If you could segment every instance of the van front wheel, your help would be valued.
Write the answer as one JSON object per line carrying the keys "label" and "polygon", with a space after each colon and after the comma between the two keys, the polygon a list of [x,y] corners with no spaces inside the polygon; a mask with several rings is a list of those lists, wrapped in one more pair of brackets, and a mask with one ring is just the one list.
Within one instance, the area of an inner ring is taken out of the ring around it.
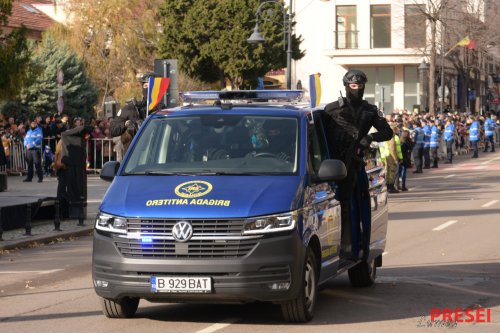
{"label": "van front wheel", "polygon": [[377,260],[373,259],[369,262],[364,262],[366,261],[361,262],[352,268],[348,270],[349,281],[353,287],[368,287],[373,285],[375,281],[376,275],[376,261]]}
{"label": "van front wheel", "polygon": [[103,313],[106,317],[111,318],[132,318],[135,314],[138,308],[140,298],[134,298],[126,297],[116,300],[108,299],[100,297],[100,300]]}
{"label": "van front wheel", "polygon": [[314,309],[316,304],[318,291],[318,277],[319,277],[316,257],[310,248],[308,248],[306,254],[306,258],[303,271],[299,296],[295,299],[284,302],[281,305],[282,312],[285,320],[289,322],[295,322],[297,323],[306,322],[312,319],[314,314]]}

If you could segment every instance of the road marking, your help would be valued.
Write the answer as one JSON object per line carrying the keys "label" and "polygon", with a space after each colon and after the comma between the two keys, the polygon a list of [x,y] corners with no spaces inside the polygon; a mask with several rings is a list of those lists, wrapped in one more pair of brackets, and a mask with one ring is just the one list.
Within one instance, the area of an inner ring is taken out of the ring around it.
{"label": "road marking", "polygon": [[481,206],[484,208],[491,206],[497,203],[498,202],[500,201],[498,200],[493,200]]}
{"label": "road marking", "polygon": [[419,188],[418,186],[414,187],[409,188],[409,191],[413,191]]}
{"label": "road marking", "polygon": [[0,271],[0,274],[21,274],[25,273],[36,274],[49,274],[61,271],[63,271],[63,269],[54,269],[52,270],[33,271]]}
{"label": "road marking", "polygon": [[472,169],[474,170],[479,170],[484,169],[488,167],[487,165],[479,165],[481,166],[477,166]]}
{"label": "road marking", "polygon": [[456,176],[456,174],[450,174],[452,175],[448,175],[444,177],[446,179]]}
{"label": "road marking", "polygon": [[238,318],[232,318],[221,321],[220,323],[216,323],[212,325],[201,330],[194,332],[197,333],[211,333],[225,328],[238,321],[240,319]]}
{"label": "road marking", "polygon": [[440,231],[458,222],[457,220],[451,220],[447,222],[442,224],[437,227],[431,230],[436,231]]}
{"label": "road marking", "polygon": [[500,159],[500,157],[496,157],[496,158],[491,159],[481,163],[483,165],[488,164],[493,161]]}

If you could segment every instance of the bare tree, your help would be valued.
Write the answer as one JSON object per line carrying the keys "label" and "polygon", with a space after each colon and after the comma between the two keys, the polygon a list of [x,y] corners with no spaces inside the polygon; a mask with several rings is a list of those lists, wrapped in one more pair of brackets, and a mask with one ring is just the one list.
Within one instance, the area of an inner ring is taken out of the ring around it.
{"label": "bare tree", "polygon": [[[446,58],[447,62],[459,75],[462,83],[460,93],[462,102],[460,106],[462,111],[465,111],[467,106],[465,102],[467,99],[468,88],[474,90],[479,97],[485,94],[483,83],[487,79],[488,71],[487,67],[488,63],[488,59],[495,56],[491,51],[500,44],[500,23],[497,18],[500,14],[500,5],[497,1],[485,0],[462,0],[459,9],[450,13],[445,23],[448,41],[444,48],[448,49]],[[471,111],[478,112],[481,104],[480,98],[476,98],[475,103],[469,105]],[[464,47],[457,47],[457,43],[466,37],[472,42]]]}

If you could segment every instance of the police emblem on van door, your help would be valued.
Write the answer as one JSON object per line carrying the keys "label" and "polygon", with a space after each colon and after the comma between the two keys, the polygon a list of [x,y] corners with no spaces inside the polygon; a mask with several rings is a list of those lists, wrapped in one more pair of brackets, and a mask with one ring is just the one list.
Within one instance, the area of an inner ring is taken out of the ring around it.
{"label": "police emblem on van door", "polygon": [[189,222],[185,221],[179,221],[173,226],[172,231],[172,235],[176,241],[182,242],[186,242],[187,241],[191,238],[193,234],[193,230],[192,226]]}
{"label": "police emblem on van door", "polygon": [[209,193],[212,189],[212,185],[205,181],[189,181],[178,185],[175,189],[175,194],[180,197],[187,198],[194,198],[203,196]]}

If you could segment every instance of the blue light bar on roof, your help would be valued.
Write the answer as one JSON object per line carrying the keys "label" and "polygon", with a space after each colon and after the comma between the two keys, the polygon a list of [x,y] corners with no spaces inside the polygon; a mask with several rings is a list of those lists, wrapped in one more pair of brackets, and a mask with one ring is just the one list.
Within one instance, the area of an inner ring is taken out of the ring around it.
{"label": "blue light bar on roof", "polygon": [[188,102],[218,100],[243,100],[266,101],[274,100],[275,101],[299,101],[303,96],[303,90],[238,90],[236,91],[193,91],[180,93],[180,97],[184,102]]}

